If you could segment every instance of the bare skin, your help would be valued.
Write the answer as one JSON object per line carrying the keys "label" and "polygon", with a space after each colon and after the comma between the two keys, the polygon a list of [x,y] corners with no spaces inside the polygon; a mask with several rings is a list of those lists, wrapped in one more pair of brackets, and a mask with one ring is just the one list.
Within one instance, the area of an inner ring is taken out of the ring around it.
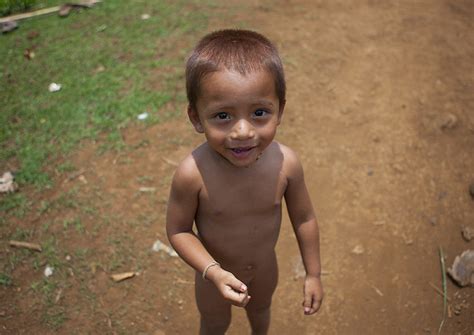
{"label": "bare skin", "polygon": [[[284,107],[277,98],[272,75],[266,71],[253,72],[244,76],[238,73],[222,70],[207,75],[202,81],[200,96],[195,109],[188,108],[189,117],[197,132],[205,134],[207,141],[196,149],[178,167],[173,180],[167,214],[167,231],[170,242],[181,257],[197,271],[196,284],[196,299],[201,315],[201,334],[224,334],[230,323],[230,306],[234,305],[246,308],[253,334],[266,334],[269,328],[271,298],[277,283],[278,272],[274,248],[278,238],[281,220],[281,202],[285,199],[301,252],[307,275],[305,280],[303,309],[305,314],[314,314],[319,309],[323,295],[320,277],[319,234],[318,227],[304,180],[301,164],[292,150],[285,146],[273,141]],[[211,266],[206,275],[207,282],[199,277],[206,267],[214,261],[220,262],[220,266]],[[197,234],[192,229],[195,221]]]}

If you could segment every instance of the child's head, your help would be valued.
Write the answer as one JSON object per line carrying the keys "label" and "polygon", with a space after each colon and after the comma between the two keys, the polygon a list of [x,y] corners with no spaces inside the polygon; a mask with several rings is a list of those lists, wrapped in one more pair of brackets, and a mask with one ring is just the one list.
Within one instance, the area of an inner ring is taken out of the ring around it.
{"label": "child's head", "polygon": [[201,81],[207,74],[222,70],[234,71],[244,75],[254,72],[265,70],[270,72],[274,79],[276,94],[281,105],[285,104],[286,87],[282,63],[276,48],[267,38],[255,32],[246,30],[233,30],[229,29],[214,32],[209,34],[202,38],[193,51],[186,64],[186,87],[187,95],[190,107],[195,109],[197,101],[201,92]]}

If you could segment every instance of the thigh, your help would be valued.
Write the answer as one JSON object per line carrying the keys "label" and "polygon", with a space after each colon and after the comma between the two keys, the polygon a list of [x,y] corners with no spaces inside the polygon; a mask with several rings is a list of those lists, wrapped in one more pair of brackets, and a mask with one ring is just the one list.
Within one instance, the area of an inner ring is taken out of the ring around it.
{"label": "thigh", "polygon": [[230,321],[231,313],[231,304],[223,298],[213,283],[210,281],[202,279],[201,274],[196,273],[195,280],[195,295],[197,306],[202,318],[203,318],[209,321],[223,322]]}
{"label": "thigh", "polygon": [[258,266],[255,270],[255,274],[248,284],[251,299],[249,303],[246,307],[247,310],[262,310],[270,307],[273,294],[276,288],[278,281],[278,268],[276,258],[276,257],[270,257],[265,264]]}

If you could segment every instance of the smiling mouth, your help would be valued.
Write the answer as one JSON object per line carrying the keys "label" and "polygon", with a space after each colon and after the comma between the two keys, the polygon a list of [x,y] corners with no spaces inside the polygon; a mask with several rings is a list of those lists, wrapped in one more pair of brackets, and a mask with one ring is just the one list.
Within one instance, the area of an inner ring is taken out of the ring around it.
{"label": "smiling mouth", "polygon": [[247,152],[253,149],[253,147],[247,147],[243,148],[231,148],[231,149],[233,152],[238,154]]}

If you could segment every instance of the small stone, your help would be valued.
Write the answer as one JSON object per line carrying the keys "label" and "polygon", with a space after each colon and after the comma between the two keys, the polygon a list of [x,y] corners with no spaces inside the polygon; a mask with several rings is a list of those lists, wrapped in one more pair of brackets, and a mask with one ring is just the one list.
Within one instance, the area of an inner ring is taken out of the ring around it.
{"label": "small stone", "polygon": [[60,90],[61,90],[61,84],[58,84],[53,82],[49,85],[48,90],[51,92],[56,92]]}
{"label": "small stone", "polygon": [[457,126],[458,120],[456,116],[455,115],[450,113],[445,113],[447,114],[442,115],[439,120],[439,125],[440,129],[444,130],[447,129],[452,129],[456,127]]}
{"label": "small stone", "polygon": [[363,254],[365,251],[362,245],[356,245],[352,250],[351,252],[354,254],[359,255]]}
{"label": "small stone", "polygon": [[88,183],[87,180],[84,175],[80,175],[78,178],[78,180],[84,184],[87,184]]}
{"label": "small stone", "polygon": [[459,305],[455,305],[454,307],[453,305],[453,311],[455,315],[459,316],[461,314],[461,310],[462,310],[460,306]]}
{"label": "small stone", "polygon": [[48,265],[47,265],[44,271],[44,276],[48,277],[52,276],[53,272],[54,272],[54,268]]}
{"label": "small stone", "polygon": [[471,241],[474,237],[474,229],[471,227],[463,226],[461,230],[462,236],[467,242]]}
{"label": "small stone", "polygon": [[456,257],[451,268],[447,269],[449,274],[456,283],[462,287],[467,286],[474,287],[474,250],[466,250],[460,255],[456,256]]}

